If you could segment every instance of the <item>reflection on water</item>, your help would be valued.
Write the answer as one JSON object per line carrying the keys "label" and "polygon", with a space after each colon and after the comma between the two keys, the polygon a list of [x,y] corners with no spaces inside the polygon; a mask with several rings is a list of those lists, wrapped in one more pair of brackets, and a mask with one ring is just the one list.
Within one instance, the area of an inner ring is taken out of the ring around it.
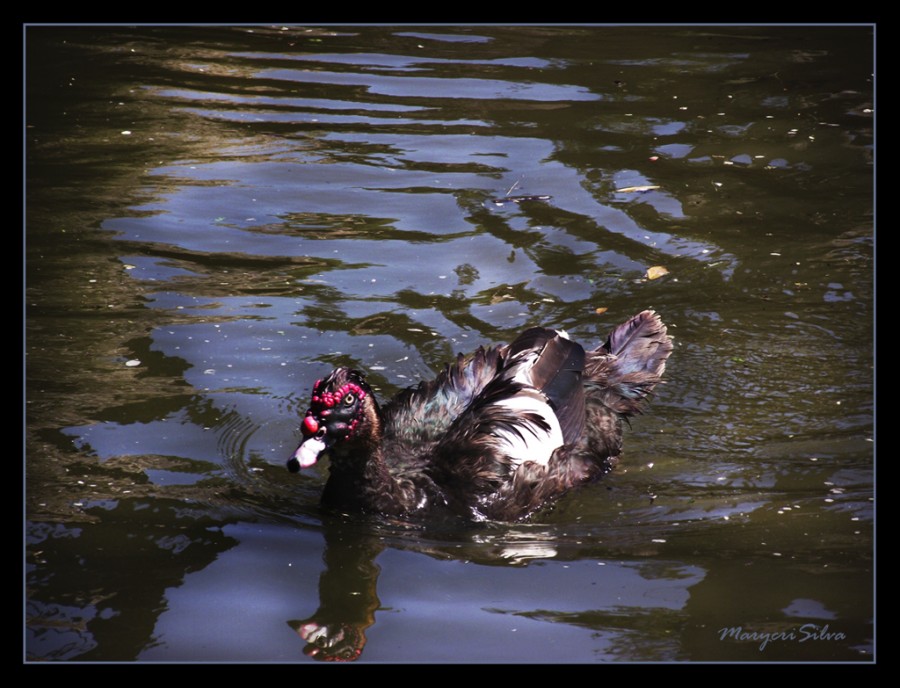
{"label": "reflection on water", "polygon": [[[359,661],[866,660],[872,658],[873,418],[872,28],[868,27],[330,27],[29,27],[26,31],[26,657],[33,660],[306,661],[347,653]],[[424,531],[323,517],[316,506],[325,473],[291,477],[283,468],[313,381],[336,364],[363,368],[382,399],[426,377],[459,352],[502,341],[534,323],[566,328],[579,341],[596,343],[612,324],[647,307],[662,313],[677,346],[650,414],[633,420],[621,468],[528,526],[434,524]],[[722,629],[784,635],[766,646]],[[798,630],[808,624],[828,630],[810,638]],[[667,276],[647,279],[651,266],[665,266]]]}

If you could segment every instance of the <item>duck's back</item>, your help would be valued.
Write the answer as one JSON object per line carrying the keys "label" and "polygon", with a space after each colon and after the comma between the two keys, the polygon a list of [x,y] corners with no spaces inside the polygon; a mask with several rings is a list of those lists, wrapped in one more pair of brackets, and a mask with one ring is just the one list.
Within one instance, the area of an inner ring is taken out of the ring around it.
{"label": "duck's back", "polygon": [[497,375],[503,364],[503,347],[481,348],[466,356],[460,354],[454,363],[446,365],[436,378],[405,390],[391,400],[383,409],[383,443],[388,463],[394,465],[410,462],[413,457],[420,457],[420,461],[428,461],[434,449],[446,436],[454,421],[464,413],[478,396]]}
{"label": "duck's back", "polygon": [[[556,450],[569,442],[577,442],[583,431],[585,414],[582,375],[585,353],[582,347],[555,330],[535,328],[524,333],[511,344],[477,355],[473,362],[463,358],[448,373],[458,384],[447,384],[447,370],[433,383],[414,389],[406,400],[411,407],[433,409],[419,394],[433,394],[449,412],[428,424],[428,458],[420,465],[440,491],[440,499],[456,511],[466,511],[476,518],[494,518],[507,512],[495,502],[508,503],[513,495],[506,495],[522,465],[528,463],[545,469]],[[510,505],[510,513],[520,507]]]}

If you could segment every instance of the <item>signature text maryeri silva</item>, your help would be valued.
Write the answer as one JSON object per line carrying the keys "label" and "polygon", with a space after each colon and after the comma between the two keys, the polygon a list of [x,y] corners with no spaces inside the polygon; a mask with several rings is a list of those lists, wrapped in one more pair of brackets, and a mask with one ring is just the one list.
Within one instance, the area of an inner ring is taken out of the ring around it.
{"label": "signature text maryeri silva", "polygon": [[783,631],[766,632],[745,630],[740,626],[726,627],[718,630],[720,640],[731,639],[741,641],[759,642],[759,651],[764,651],[768,643],[783,641],[802,643],[812,641],[839,641],[846,640],[846,635],[838,631],[830,631],[828,624],[821,626],[809,623],[796,628]]}

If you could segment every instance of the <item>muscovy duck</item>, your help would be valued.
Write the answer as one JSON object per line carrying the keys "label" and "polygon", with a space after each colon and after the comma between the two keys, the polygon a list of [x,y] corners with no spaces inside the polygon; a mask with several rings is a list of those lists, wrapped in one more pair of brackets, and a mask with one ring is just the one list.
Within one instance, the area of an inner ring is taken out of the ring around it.
{"label": "muscovy duck", "polygon": [[642,411],[643,403],[661,377],[673,345],[659,316],[648,309],[613,329],[605,343],[587,352],[562,331],[539,327],[529,328],[508,345],[482,348],[447,365],[435,379],[406,389],[381,408],[362,373],[341,366],[314,384],[311,404],[301,424],[303,440],[287,464],[292,473],[312,466],[326,453],[330,458],[329,474],[321,499],[324,507],[412,519],[441,508],[473,520],[520,521],[528,518],[574,487],[609,472],[622,452],[622,421]]}

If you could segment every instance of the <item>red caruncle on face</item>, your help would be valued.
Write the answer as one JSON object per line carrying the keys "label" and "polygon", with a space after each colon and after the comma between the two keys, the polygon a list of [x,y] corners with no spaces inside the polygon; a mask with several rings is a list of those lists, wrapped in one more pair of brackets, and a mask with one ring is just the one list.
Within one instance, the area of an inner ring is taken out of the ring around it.
{"label": "red caruncle on face", "polygon": [[335,391],[322,391],[319,389],[321,385],[321,379],[315,385],[311,402],[311,410],[318,411],[332,408],[343,401],[348,394],[352,394],[358,399],[363,399],[366,395],[365,390],[355,383],[351,382],[346,383]]}
{"label": "red caruncle on face", "polygon": [[304,436],[309,437],[325,431],[336,439],[341,436],[349,437],[360,422],[357,417],[346,417],[351,410],[355,415],[355,404],[366,397],[366,390],[354,382],[347,382],[334,391],[323,390],[322,380],[318,380],[314,387],[310,406],[301,426]]}

